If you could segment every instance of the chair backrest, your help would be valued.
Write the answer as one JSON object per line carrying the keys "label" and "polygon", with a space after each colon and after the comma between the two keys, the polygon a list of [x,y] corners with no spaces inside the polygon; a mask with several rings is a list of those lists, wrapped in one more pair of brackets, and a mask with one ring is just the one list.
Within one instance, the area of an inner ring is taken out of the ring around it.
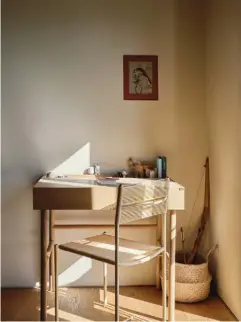
{"label": "chair backrest", "polygon": [[121,185],[119,188],[118,201],[116,211],[116,224],[120,224],[127,223],[138,220],[162,214],[167,212],[168,200],[169,179],[164,180],[147,180],[141,184],[129,185]]}

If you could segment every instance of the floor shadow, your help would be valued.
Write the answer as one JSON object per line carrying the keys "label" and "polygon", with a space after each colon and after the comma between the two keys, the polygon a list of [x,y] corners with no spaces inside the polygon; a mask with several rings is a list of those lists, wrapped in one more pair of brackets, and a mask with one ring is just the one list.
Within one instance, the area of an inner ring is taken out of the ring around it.
{"label": "floor shadow", "polygon": [[[103,290],[99,288],[60,288],[60,320],[65,321],[114,321],[114,290],[111,286],[108,290],[108,303],[105,308],[103,304]],[[134,320],[151,321],[161,321],[162,313],[161,296],[161,292],[153,286],[141,286],[139,287],[121,287],[120,292],[120,321],[127,320],[132,316]],[[39,314],[40,292],[36,289],[2,289],[1,304],[1,321],[39,321]],[[193,304],[186,304],[176,303],[176,321],[205,321],[209,320],[222,321],[238,321],[218,297],[211,297],[205,301]],[[48,292],[47,320],[54,321],[54,292]]]}
{"label": "floor shadow", "polygon": [[[175,312],[177,320],[188,318],[188,320],[212,320],[225,321],[229,320],[236,321],[236,319],[232,313],[218,296],[210,295],[206,300],[196,303],[180,303],[176,302],[176,312]],[[156,311],[150,306],[154,304],[157,306],[160,311],[161,305],[161,291],[154,287],[140,286],[138,287],[122,287],[120,290],[121,299],[124,298],[133,298],[140,302],[142,306],[146,305],[147,310],[152,311]],[[155,315],[147,315],[145,316],[161,320]],[[114,289],[109,288],[107,293],[112,293],[114,297]]]}

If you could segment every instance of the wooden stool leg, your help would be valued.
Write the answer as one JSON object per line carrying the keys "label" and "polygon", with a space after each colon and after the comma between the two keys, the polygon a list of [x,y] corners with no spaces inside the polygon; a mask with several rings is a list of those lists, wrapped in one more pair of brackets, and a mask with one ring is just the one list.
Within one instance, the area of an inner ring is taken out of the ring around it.
{"label": "wooden stool leg", "polygon": [[54,264],[55,270],[55,302],[55,321],[58,321],[59,319],[59,310],[58,291],[58,245],[55,245],[54,250],[54,254],[55,266]]}
{"label": "wooden stool leg", "polygon": [[108,305],[107,304],[107,263],[103,263],[103,268],[104,272],[102,273],[104,273],[103,277],[104,281],[104,306]]}

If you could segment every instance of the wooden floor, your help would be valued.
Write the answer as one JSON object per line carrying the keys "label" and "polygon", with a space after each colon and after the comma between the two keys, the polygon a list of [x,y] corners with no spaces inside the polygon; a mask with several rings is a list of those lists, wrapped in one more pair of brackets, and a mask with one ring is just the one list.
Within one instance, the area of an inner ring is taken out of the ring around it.
{"label": "wooden floor", "polygon": [[[103,307],[103,293],[102,289],[96,288],[60,288],[60,319],[64,321],[114,321],[114,297],[113,288],[108,289],[108,303],[107,307]],[[154,287],[122,287],[120,299],[120,317],[122,321],[132,316],[135,320],[150,321],[161,321],[161,315],[162,311],[161,302],[161,292]],[[1,300],[1,321],[35,321],[39,320],[39,290],[35,289],[2,289]],[[206,321],[210,320],[227,321],[236,321],[236,319],[222,301],[217,297],[210,297],[209,299],[200,303],[192,304],[186,304],[176,303],[176,320],[189,321]],[[48,297],[48,320],[54,320],[53,294],[49,292]]]}

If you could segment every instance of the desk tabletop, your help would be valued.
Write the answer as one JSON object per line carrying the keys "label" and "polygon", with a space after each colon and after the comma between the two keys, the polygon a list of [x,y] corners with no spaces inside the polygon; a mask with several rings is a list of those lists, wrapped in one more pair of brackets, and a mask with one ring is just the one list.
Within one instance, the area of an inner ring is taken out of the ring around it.
{"label": "desk tabletop", "polygon": [[[117,197],[117,188],[119,184],[136,184],[156,180],[164,185],[165,185],[166,181],[165,179],[148,179],[126,178],[98,177],[94,175],[70,175],[63,177],[57,177],[51,178],[44,176],[33,186],[33,209],[54,209],[58,210],[65,209],[77,209],[90,210],[88,209],[96,210],[101,209],[115,202]],[[184,209],[184,187],[178,183],[170,180],[169,191],[169,209]]]}
{"label": "desk tabletop", "polygon": [[[103,187],[118,187],[119,184],[135,184],[146,183],[155,181],[164,185],[165,185],[166,179],[151,179],[129,178],[106,177],[91,175],[67,175],[69,176],[51,178],[44,176],[34,185],[34,188],[61,188],[65,187],[74,188],[88,188],[100,186]],[[184,189],[184,187],[174,181],[170,181],[170,187],[175,186],[180,189]]]}

